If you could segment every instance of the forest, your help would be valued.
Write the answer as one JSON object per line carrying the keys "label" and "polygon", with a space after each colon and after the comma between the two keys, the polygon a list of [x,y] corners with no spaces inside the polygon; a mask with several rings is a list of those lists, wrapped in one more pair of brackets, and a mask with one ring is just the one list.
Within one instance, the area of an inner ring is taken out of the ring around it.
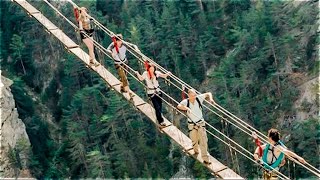
{"label": "forest", "polygon": [[[299,98],[301,85],[309,80],[319,76],[319,18],[318,1],[314,0],[297,2],[291,1],[211,0],[150,1],[106,0],[74,2],[89,9],[89,13],[113,32],[122,33],[126,41],[136,44],[143,53],[201,92],[212,92],[215,101],[220,105],[266,134],[271,127],[279,129],[283,140],[287,147],[318,168],[320,163],[319,137],[320,129],[318,113],[302,120],[295,118],[297,112],[310,112],[313,107],[319,108],[319,98],[312,102],[305,101],[298,110],[294,104]],[[11,88],[19,114],[25,125],[31,144],[28,150],[28,167],[33,177],[41,179],[46,178],[116,178],[171,178],[184,166],[187,171],[186,177],[199,178],[213,178],[207,169],[190,157],[186,157],[179,147],[166,136],[158,131],[150,121],[108,87],[105,82],[70,53],[53,37],[48,34],[38,22],[31,18],[16,4],[9,1],[1,1],[0,55],[2,75],[14,81]],[[209,152],[220,161],[240,173],[242,177],[253,179],[262,175],[258,167],[238,154],[236,162],[228,147],[209,136]],[[28,1],[38,9],[77,43],[87,50],[76,31],[42,1]],[[222,124],[220,118],[207,111],[204,118],[218,129],[227,133],[229,137],[244,145],[249,151],[254,151],[256,145],[247,137],[238,135],[238,131],[233,126]],[[281,171],[289,174],[291,179],[311,178],[313,175],[300,166],[288,163]],[[76,24],[72,5],[66,1],[49,1],[67,17]],[[97,29],[94,36],[105,48],[113,41]],[[131,89],[146,99],[145,91],[133,78],[129,78]],[[112,60],[97,52],[98,59],[116,75]],[[167,85],[164,81],[160,81],[162,89],[179,98],[180,92]],[[24,148],[13,148],[12,168],[21,169],[16,151]],[[129,56],[129,61],[136,70],[144,71],[133,57]],[[186,132],[186,119],[182,118],[179,122],[182,130]],[[165,117],[171,117],[170,107],[165,107]],[[319,93],[319,84],[312,92]]]}

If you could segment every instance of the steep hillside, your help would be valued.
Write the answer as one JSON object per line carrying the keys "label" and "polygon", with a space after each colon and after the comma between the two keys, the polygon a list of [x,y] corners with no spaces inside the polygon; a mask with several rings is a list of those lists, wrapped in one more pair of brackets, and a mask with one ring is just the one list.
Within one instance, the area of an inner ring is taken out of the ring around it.
{"label": "steep hillside", "polygon": [[1,146],[0,153],[0,165],[1,163],[0,172],[0,177],[3,178],[19,177],[20,178],[31,178],[33,177],[30,173],[28,165],[30,155],[32,154],[31,149],[31,145],[27,134],[25,125],[22,120],[18,118],[18,114],[11,91],[10,87],[13,82],[5,77],[1,76],[0,86],[1,88],[1,110],[0,114],[1,118],[0,135],[0,141]]}

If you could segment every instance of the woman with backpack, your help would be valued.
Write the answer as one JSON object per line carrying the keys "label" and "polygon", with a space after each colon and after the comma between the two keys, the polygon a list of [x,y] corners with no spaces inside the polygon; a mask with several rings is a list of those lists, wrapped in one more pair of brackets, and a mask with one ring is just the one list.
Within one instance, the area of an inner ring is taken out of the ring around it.
{"label": "woman with backpack", "polygon": [[279,170],[279,168],[285,164],[285,156],[289,156],[298,159],[302,164],[307,163],[304,159],[293,152],[287,149],[285,145],[280,141],[280,134],[278,130],[276,129],[270,129],[268,132],[268,143],[257,147],[254,154],[254,158],[261,163],[264,168],[263,179],[268,180],[273,180],[278,179],[277,174],[271,170]]}

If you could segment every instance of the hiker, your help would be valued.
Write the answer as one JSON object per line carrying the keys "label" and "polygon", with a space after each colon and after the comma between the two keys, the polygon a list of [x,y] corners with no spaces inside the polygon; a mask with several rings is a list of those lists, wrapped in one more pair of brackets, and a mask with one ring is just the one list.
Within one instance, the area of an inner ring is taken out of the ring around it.
{"label": "hiker", "polygon": [[159,125],[164,127],[168,125],[167,124],[166,125],[162,116],[162,98],[161,100],[162,95],[159,84],[158,79],[159,77],[163,78],[167,78],[171,73],[172,72],[168,72],[164,74],[159,71],[157,71],[155,65],[150,63],[146,63],[146,71],[143,72],[141,76],[138,71],[135,72],[139,80],[141,81],[145,80],[147,87],[147,92],[148,96],[151,100],[154,108],[155,110],[157,120],[159,124]]}
{"label": "hiker", "polygon": [[278,179],[278,178],[277,174],[273,171],[272,172],[273,169],[278,170],[279,170],[279,168],[285,164],[285,156],[289,156],[298,159],[302,164],[307,163],[304,159],[293,152],[287,149],[287,148],[280,140],[280,134],[278,130],[276,129],[270,129],[268,132],[268,143],[261,146],[260,147],[258,143],[258,146],[255,151],[254,155],[254,159],[256,160],[263,165],[265,170],[264,169],[263,178],[266,180],[273,180]]}
{"label": "hiker", "polygon": [[86,8],[84,7],[77,9],[77,7],[74,7],[74,12],[79,25],[80,35],[82,40],[86,45],[89,51],[89,65],[93,66],[91,65],[97,66],[101,64],[97,62],[94,54],[94,45],[92,37],[93,36],[94,28],[93,30],[90,24],[90,17],[87,12],[88,12]]}
{"label": "hiker", "polygon": [[195,90],[193,89],[189,89],[188,92],[188,98],[181,101],[177,108],[184,111],[187,111],[188,121],[188,125],[189,135],[192,141],[193,148],[196,156],[199,154],[199,149],[200,147],[201,155],[203,160],[206,165],[210,165],[211,163],[209,159],[208,147],[207,143],[208,141],[205,126],[205,122],[203,117],[202,108],[202,104],[205,99],[209,101],[214,104],[215,103],[210,92],[199,95],[197,95]]}
{"label": "hiker", "polygon": [[[113,40],[113,42],[109,45],[107,49],[109,53],[110,53],[114,60],[115,68],[116,68],[122,84],[121,85],[121,92],[128,92],[131,98],[132,96],[132,94],[129,88],[129,84],[127,78],[127,73],[128,67],[127,69],[128,61],[126,55],[127,48],[123,43],[123,38],[122,34],[118,34],[112,38]],[[140,51],[136,45],[127,42],[125,42],[131,46],[133,46],[135,50]]]}

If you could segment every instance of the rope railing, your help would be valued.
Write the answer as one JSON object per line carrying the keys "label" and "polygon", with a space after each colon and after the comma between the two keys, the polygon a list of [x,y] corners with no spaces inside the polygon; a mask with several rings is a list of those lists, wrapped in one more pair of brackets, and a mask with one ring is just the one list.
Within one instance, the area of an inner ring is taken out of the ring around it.
{"label": "rope railing", "polygon": [[[254,132],[257,133],[257,136],[266,143],[267,142],[267,137],[259,131],[254,128],[222,107],[221,106],[217,104],[213,104],[205,100],[210,105],[243,127],[244,129],[234,124],[229,121],[228,122],[244,132],[249,135],[251,134],[244,130],[245,129],[252,133]],[[127,45],[128,49],[129,52],[136,57],[139,61],[143,62],[147,60],[152,63],[159,69],[165,73],[170,71],[168,71],[146,56],[139,51],[138,51],[129,43],[123,40],[122,40],[125,45]],[[301,163],[295,159],[290,157],[289,158],[289,159],[301,165],[319,177],[320,177],[319,172],[320,174],[320,171],[307,162],[306,165],[310,166],[310,168]],[[116,36],[113,32],[109,30],[96,20],[95,19],[91,17],[92,18],[94,23],[101,29],[110,36]],[[52,8],[70,24],[75,28],[77,29],[79,27],[75,25],[58,10],[53,6],[46,0],[43,0]],[[194,89],[189,85],[171,73],[170,75],[168,76],[177,82],[181,85],[190,89]],[[104,47],[94,40],[93,40],[96,46],[96,47],[100,48],[101,51],[110,58],[112,59],[108,53],[108,52]],[[203,106],[207,109],[225,120],[227,119],[225,118],[224,118],[220,115],[210,108],[206,106]],[[171,81],[167,81],[172,84],[179,89],[181,90],[183,89]],[[76,6],[71,0],[69,0],[69,2]],[[133,71],[135,71],[133,69],[126,65],[129,68]],[[130,75],[134,77],[135,76],[128,72]],[[139,58],[136,54],[140,55],[140,57]],[[200,92],[196,91],[198,95]],[[316,172],[314,171],[318,171],[318,173]]]}
{"label": "rope railing", "polygon": [[[124,63],[122,65],[129,69],[130,70],[128,70],[124,68],[122,69],[125,71],[129,74],[141,84],[145,87],[147,88],[147,86],[141,82],[138,78],[133,75],[130,71],[134,72],[134,71],[131,67]],[[108,51],[102,46],[97,42],[94,39],[93,41],[94,43],[102,52],[103,53],[111,59],[112,59],[108,53]],[[178,112],[184,116],[187,117],[185,114],[163,98],[159,96],[166,104],[170,106]],[[164,91],[160,90],[164,95],[178,104],[178,102],[173,98],[166,93]],[[74,28],[75,26],[71,21],[68,21]],[[238,144],[236,144],[240,147],[244,150],[246,149],[244,148]],[[67,18],[61,14],[61,13],[57,13],[60,14],[63,18]],[[223,134],[222,134],[224,137],[231,139]],[[88,35],[84,33],[86,37],[87,36],[88,38]],[[213,129],[218,132],[220,132],[216,129]],[[50,7],[54,7],[50,4],[49,2],[50,6]],[[44,0],[44,1],[48,3],[48,1]],[[226,142],[225,142],[225,143],[229,144]],[[210,127],[212,127],[211,125]],[[249,152],[248,150],[247,152]]]}
{"label": "rope railing", "polygon": [[[251,132],[252,133],[249,133],[245,132],[242,128],[238,128],[247,134],[251,136],[253,132],[254,133],[257,133],[257,137],[261,139],[264,143],[268,143],[268,137],[253,127],[230,112],[226,110],[226,109],[215,103],[215,104],[209,103],[211,102],[205,101],[208,103],[213,107],[227,116],[243,127]],[[159,69],[160,69],[164,72],[168,72],[168,71],[154,61],[143,54],[139,51],[138,51],[133,47],[125,41],[122,40],[125,45],[126,43],[126,46],[132,49],[128,49],[129,52],[136,57],[139,61],[143,61],[147,60],[153,64]],[[303,164],[295,159],[289,156],[288,157],[289,159],[293,161],[307,169],[311,172],[319,177],[320,177],[320,170],[317,169],[310,164],[309,163]],[[181,84],[181,85],[190,89],[195,89],[174,75],[172,74],[170,75],[169,75],[172,79]],[[97,23],[98,27],[99,27],[111,36],[115,36],[117,37],[114,33],[106,28],[96,20],[93,18],[94,22]],[[274,147],[278,150],[284,153],[282,150],[277,147]],[[209,111],[213,111],[209,107],[205,106]],[[197,95],[202,94],[196,90]],[[139,54],[142,58],[139,57],[134,54]],[[172,84],[175,84],[171,82],[173,81],[168,81]],[[308,165],[309,167],[305,166]]]}

